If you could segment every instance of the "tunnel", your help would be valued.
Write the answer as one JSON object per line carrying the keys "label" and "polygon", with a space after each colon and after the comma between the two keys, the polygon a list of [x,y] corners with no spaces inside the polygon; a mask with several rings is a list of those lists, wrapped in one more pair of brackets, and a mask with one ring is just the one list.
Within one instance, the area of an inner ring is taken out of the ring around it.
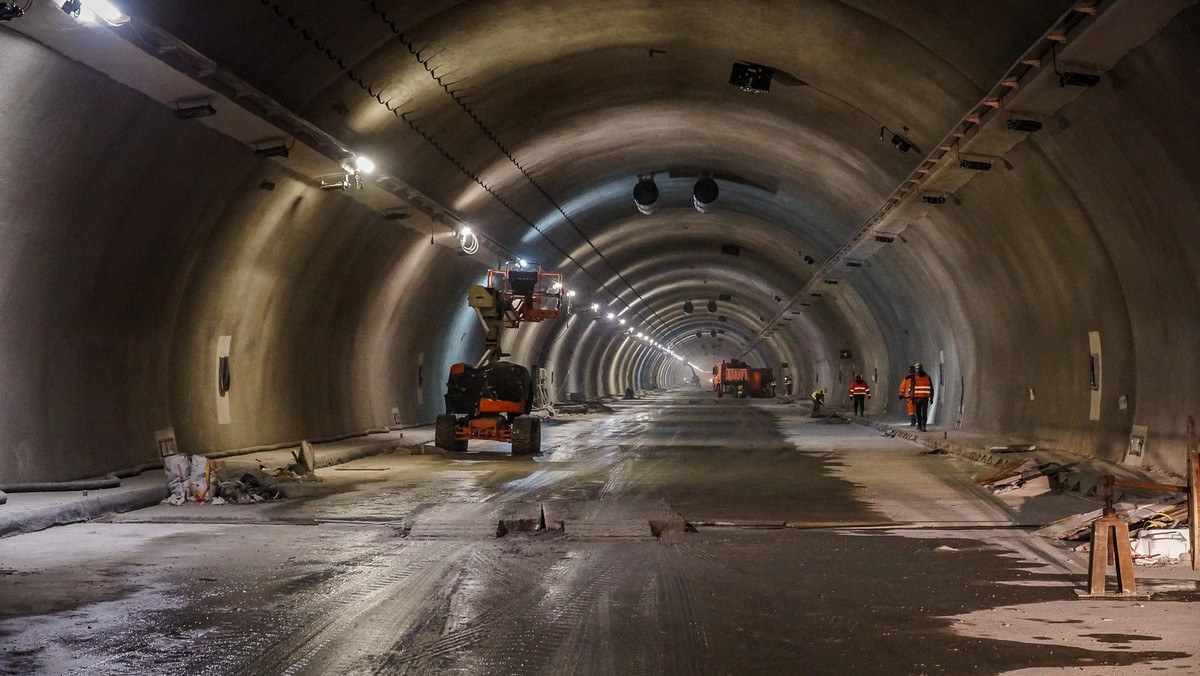
{"label": "tunnel", "polygon": [[[563,275],[561,317],[506,333],[505,358],[531,369],[547,404],[678,393],[709,404],[717,365],[739,360],[794,385],[796,409],[822,388],[840,405],[857,374],[870,385],[866,417],[907,428],[908,414],[896,392],[916,362],[934,384],[924,439],[995,438],[1177,477],[1188,473],[1188,421],[1199,409],[1200,266],[1199,120],[1200,10],[1189,0],[1012,0],[966,3],[890,0],[535,1],[387,0],[201,2],[12,0],[0,4],[0,383],[0,487],[70,485],[160,460],[168,449],[210,456],[425,427],[445,411],[447,375],[455,363],[475,364],[485,340],[467,296],[489,271],[518,261]],[[679,663],[662,672],[708,673],[702,665]]]}

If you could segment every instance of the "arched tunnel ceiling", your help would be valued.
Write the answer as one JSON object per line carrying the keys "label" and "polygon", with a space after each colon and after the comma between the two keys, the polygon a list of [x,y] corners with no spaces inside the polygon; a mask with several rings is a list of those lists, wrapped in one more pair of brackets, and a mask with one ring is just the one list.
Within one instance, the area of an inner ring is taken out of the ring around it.
{"label": "arched tunnel ceiling", "polygon": [[[780,298],[789,298],[813,273],[802,256],[824,260],[851,236],[923,158],[880,141],[881,125],[905,135],[919,148],[930,148],[1073,3],[1068,1],[1010,0],[999,3],[948,3],[929,0],[662,3],[628,0],[585,2],[533,0],[507,3],[261,0],[254,3],[129,0],[127,12],[162,27],[295,113],[372,157],[390,173],[447,206],[504,247],[567,273],[571,284],[607,308],[615,295],[649,328],[676,335],[720,325],[712,318],[682,313],[682,300],[702,303],[726,293],[736,299],[725,312],[731,332],[749,338],[770,322]],[[778,73],[769,94],[755,96],[727,83],[736,60],[768,65]],[[691,209],[690,184],[701,171],[717,175],[722,191],[716,210],[702,216]],[[636,213],[630,194],[637,175],[656,171],[662,209],[650,218]],[[742,247],[738,257],[720,253],[726,243]]]}

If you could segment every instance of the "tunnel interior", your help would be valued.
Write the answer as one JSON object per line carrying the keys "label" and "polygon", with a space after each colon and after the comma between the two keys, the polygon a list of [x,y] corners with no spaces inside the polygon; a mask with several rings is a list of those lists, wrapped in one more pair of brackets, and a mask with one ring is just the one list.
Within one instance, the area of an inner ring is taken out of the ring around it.
{"label": "tunnel interior", "polygon": [[[156,433],[171,429],[181,451],[204,453],[432,421],[441,411],[449,366],[478,359],[483,337],[465,295],[493,267],[522,258],[563,274],[571,305],[561,320],[521,328],[505,347],[514,362],[542,368],[556,399],[678,386],[725,360],[740,359],[794,379],[799,394],[824,386],[840,398],[857,372],[876,390],[870,414],[900,413],[894,394],[910,363],[922,362],[936,382],[931,427],[984,432],[1120,462],[1136,429],[1145,428],[1142,464],[1183,473],[1185,420],[1200,403],[1198,265],[1200,139],[1193,133],[1200,12],[1191,1],[1013,0],[952,4],[915,0],[721,0],[705,3],[515,1],[212,2],[123,0],[118,22],[73,15],[39,0],[1,25],[0,127],[0,482],[62,481],[99,475],[157,457]],[[641,180],[658,188],[652,205],[634,203]]]}

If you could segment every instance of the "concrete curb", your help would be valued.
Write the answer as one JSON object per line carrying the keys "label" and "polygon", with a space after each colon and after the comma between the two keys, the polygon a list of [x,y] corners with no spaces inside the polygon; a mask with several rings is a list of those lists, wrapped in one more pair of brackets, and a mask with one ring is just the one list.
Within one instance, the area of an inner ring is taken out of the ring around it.
{"label": "concrete curb", "polygon": [[[155,505],[165,499],[169,492],[165,481],[142,474],[118,488],[85,491],[64,495],[64,499],[45,499],[46,494],[30,494],[37,497],[27,501],[20,495],[11,495],[9,502],[0,513],[0,537],[40,531],[54,526],[88,521],[108,514],[126,512]],[[162,472],[150,471],[160,477]]]}
{"label": "concrete curb", "polygon": [[[930,449],[948,452],[974,461],[993,466],[997,466],[1005,462],[1009,459],[980,449],[952,442],[946,439],[938,439],[929,435],[934,433],[928,433],[922,434],[905,429],[904,427],[843,415],[842,417],[857,425],[873,428],[882,432],[894,432],[895,438],[902,438]],[[1011,456],[1018,457],[1017,453]]]}
{"label": "concrete curb", "polygon": [[[47,493],[21,493],[8,495],[8,502],[0,510],[0,537],[30,533],[61,525],[84,522],[112,514],[132,511],[157,505],[170,495],[162,469],[147,471],[123,481],[119,487],[94,490]],[[342,441],[315,447],[317,469],[348,463],[354,460],[421,445],[418,441],[407,439],[401,437],[361,443]],[[256,465],[261,461],[291,461],[290,448],[222,458],[221,463]]]}

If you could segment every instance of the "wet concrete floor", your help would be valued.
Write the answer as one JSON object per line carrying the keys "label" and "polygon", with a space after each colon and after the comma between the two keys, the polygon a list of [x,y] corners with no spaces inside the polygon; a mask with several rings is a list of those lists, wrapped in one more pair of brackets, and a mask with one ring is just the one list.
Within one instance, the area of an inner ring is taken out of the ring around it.
{"label": "wet concrete floor", "polygon": [[[827,674],[1168,673],[1200,673],[1195,637],[1200,618],[1191,595],[1163,601],[1078,601],[1082,563],[1013,526],[1036,510],[997,502],[970,480],[977,467],[960,459],[924,455],[919,448],[860,427],[808,420],[795,408],[679,393],[620,406],[617,413],[547,424],[542,456],[512,458],[495,454],[383,455],[320,471],[321,483],[294,486],[294,498],[268,505],[157,507],[93,522],[0,540],[0,674]],[[496,535],[499,520],[538,519],[543,511],[553,530]],[[1173,589],[1194,593],[1195,583],[1175,580]]]}

